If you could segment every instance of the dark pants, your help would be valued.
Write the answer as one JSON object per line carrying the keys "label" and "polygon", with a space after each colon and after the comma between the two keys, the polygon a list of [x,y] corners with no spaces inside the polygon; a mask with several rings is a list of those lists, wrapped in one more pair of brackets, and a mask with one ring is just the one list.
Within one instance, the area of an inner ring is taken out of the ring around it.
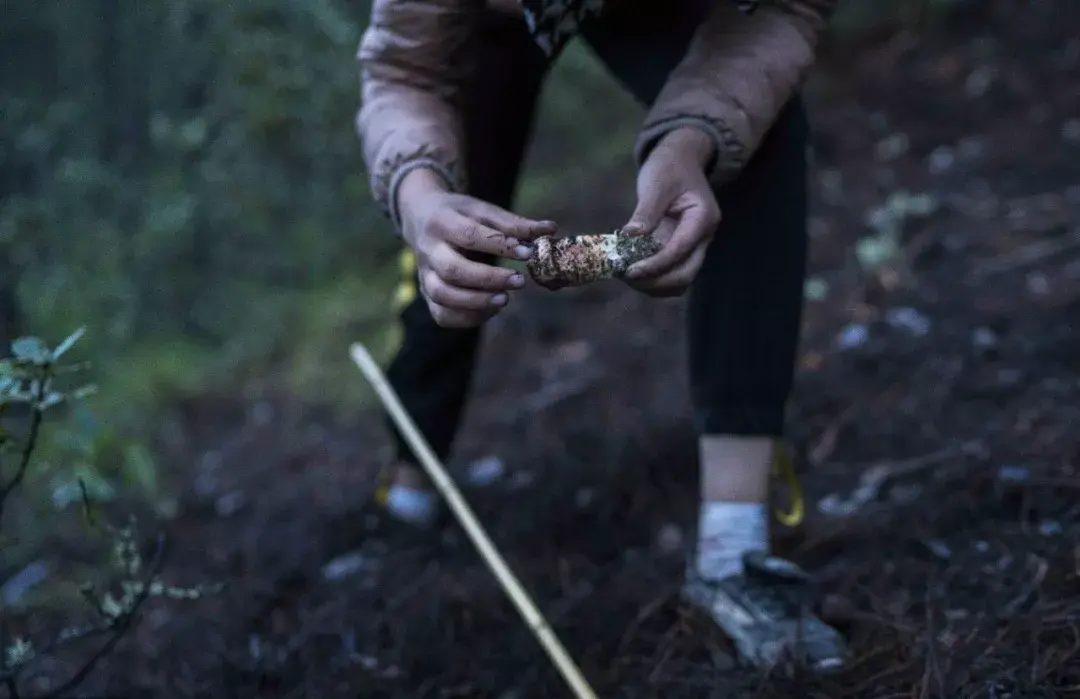
{"label": "dark pants", "polygon": [[[716,192],[723,219],[689,294],[688,331],[690,381],[698,431],[702,434],[781,436],[786,402],[792,386],[802,304],[807,240],[806,119],[798,99],[787,106],[758,152],[738,179]],[[471,195],[509,209],[531,131],[535,108],[548,63],[528,35],[523,19],[492,14],[483,29],[482,46],[465,114],[466,156]],[[403,312],[404,342],[389,370],[389,379],[437,454],[444,459],[450,451],[470,385],[480,337],[479,329],[445,329],[436,325],[419,295]],[[615,77],[644,105],[652,104],[670,71],[682,57],[704,6],[689,2],[655,4],[662,16],[599,22],[583,28],[583,35]],[[398,455],[402,461],[416,461],[398,435]]]}

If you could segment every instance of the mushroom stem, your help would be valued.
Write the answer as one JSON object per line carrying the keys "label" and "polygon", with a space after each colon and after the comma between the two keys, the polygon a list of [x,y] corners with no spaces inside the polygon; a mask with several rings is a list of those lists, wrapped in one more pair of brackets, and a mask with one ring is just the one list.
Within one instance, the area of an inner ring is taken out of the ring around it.
{"label": "mushroom stem", "polygon": [[621,277],[631,265],[655,254],[660,250],[661,244],[651,236],[629,235],[616,231],[606,234],[592,234],[558,238],[546,236],[533,240],[535,253],[526,266],[533,281],[550,290],[556,290],[571,286],[579,286],[601,280]]}

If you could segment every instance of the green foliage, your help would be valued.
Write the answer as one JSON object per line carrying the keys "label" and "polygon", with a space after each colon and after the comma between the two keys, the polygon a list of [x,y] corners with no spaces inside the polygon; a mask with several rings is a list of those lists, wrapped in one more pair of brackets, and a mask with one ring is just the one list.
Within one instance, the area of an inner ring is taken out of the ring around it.
{"label": "green foliage", "polygon": [[[90,357],[131,358],[172,368],[157,371],[162,391],[192,389],[237,366],[267,357],[297,340],[285,319],[300,297],[347,276],[365,279],[396,253],[397,244],[382,216],[370,205],[353,120],[359,92],[353,57],[361,26],[343,2],[265,0],[235,4],[198,0],[182,3],[88,2],[78,7],[56,1],[16,0],[4,33],[50,36],[37,50],[60,53],[55,84],[15,81],[0,87],[0,187],[6,187],[0,211],[0,235],[19,274],[19,297],[30,323],[47,330],[91,318]],[[152,379],[143,386],[112,386],[109,406],[137,415],[158,388]],[[36,63],[32,54],[18,57],[20,65]],[[352,338],[336,338],[340,348]]]}
{"label": "green foliage", "polygon": [[[0,605],[0,683],[10,699],[21,698],[22,678],[35,670],[36,665],[64,647],[84,643],[95,645],[85,662],[64,681],[51,685],[37,697],[59,697],[69,693],[87,678],[99,661],[115,647],[137,620],[141,606],[150,597],[163,597],[175,600],[198,599],[218,588],[182,588],[166,585],[160,577],[160,539],[154,559],[146,561],[141,550],[133,517],[122,527],[103,522],[83,478],[77,481],[81,520],[89,536],[105,539],[111,551],[109,573],[104,585],[86,581],[78,587],[92,614],[91,622],[65,625],[51,638],[10,637],[6,636],[8,609]],[[34,336],[17,339],[12,345],[12,358],[0,362],[0,410],[22,407],[26,422],[22,431],[0,427],[0,534],[6,534],[4,514],[31,472],[45,414],[83,399],[92,389],[88,387],[65,388],[61,380],[82,367],[60,362],[84,334],[81,329],[53,348]],[[132,471],[144,487],[154,487],[148,454],[136,447],[123,452],[124,468]]]}

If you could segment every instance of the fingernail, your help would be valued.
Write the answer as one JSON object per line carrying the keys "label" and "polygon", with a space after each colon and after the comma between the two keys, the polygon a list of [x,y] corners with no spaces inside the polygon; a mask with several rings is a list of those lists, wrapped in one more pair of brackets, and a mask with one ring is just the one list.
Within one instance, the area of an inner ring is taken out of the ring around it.
{"label": "fingernail", "polygon": [[505,305],[508,301],[508,297],[505,293],[500,293],[493,296],[491,300],[492,305],[500,307]]}
{"label": "fingernail", "polygon": [[513,247],[513,246],[517,246],[519,243],[518,239],[513,237],[507,237],[506,242],[507,240],[507,245]]}
{"label": "fingernail", "polygon": [[520,274],[514,274],[508,280],[510,285],[514,287],[520,287],[524,286],[524,277]]}
{"label": "fingernail", "polygon": [[638,272],[639,272],[638,268],[631,266],[626,271],[623,275],[624,279],[633,280],[639,276]]}
{"label": "fingernail", "polygon": [[529,246],[523,245],[519,245],[514,248],[515,255],[522,259],[527,259],[532,256],[533,252],[533,248]]}

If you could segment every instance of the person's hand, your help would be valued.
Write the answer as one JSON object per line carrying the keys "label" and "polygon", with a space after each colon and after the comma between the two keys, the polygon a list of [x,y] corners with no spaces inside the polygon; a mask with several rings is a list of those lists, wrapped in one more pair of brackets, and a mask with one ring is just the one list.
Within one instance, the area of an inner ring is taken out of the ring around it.
{"label": "person's hand", "polygon": [[623,278],[630,286],[651,296],[664,297],[681,295],[690,286],[698,271],[720,220],[720,211],[705,174],[705,167],[713,156],[715,148],[709,136],[701,130],[687,127],[674,130],[663,137],[650,153],[639,171],[637,182],[638,204],[628,223],[622,230],[627,233],[641,235],[653,234],[664,245],[658,253],[631,266]]}
{"label": "person's hand", "polygon": [[524,276],[513,270],[478,261],[476,257],[491,256],[527,261],[534,249],[528,244],[536,236],[554,234],[558,228],[554,222],[527,219],[472,197],[451,193],[434,173],[420,167],[408,174],[399,188],[398,198],[403,238],[415,253],[420,290],[436,323],[443,327],[463,328],[480,326],[508,304],[510,292],[525,286]]}

